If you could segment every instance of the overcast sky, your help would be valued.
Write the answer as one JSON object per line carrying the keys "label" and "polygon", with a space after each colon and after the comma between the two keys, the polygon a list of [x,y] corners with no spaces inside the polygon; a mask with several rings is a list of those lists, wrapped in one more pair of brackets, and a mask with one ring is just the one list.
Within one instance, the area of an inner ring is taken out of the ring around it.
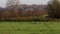
{"label": "overcast sky", "polygon": [[[28,5],[35,4],[48,4],[46,3],[50,0],[20,0],[21,4],[30,4]],[[0,7],[5,7],[6,3],[7,0],[0,0]]]}

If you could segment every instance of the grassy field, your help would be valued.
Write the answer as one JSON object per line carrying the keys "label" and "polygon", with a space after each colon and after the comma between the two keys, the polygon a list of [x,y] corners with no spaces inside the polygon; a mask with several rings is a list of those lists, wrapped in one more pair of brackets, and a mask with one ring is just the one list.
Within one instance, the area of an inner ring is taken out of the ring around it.
{"label": "grassy field", "polygon": [[60,34],[60,22],[0,22],[0,34]]}

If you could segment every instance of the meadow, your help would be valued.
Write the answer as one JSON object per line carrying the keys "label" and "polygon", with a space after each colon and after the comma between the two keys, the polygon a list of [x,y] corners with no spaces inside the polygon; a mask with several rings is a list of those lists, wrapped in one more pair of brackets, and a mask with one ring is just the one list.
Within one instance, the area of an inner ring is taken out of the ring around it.
{"label": "meadow", "polygon": [[0,34],[60,34],[60,22],[0,22]]}

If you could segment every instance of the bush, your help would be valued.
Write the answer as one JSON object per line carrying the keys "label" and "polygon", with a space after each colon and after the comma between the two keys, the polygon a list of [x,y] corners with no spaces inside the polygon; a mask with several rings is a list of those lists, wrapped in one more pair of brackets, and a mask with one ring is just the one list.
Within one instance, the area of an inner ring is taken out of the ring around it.
{"label": "bush", "polygon": [[32,17],[33,16],[29,17],[25,17],[15,18],[11,18],[3,20],[0,20],[1,21],[13,21],[18,22],[16,21],[23,22],[44,22],[49,21],[45,18],[41,17],[36,17],[38,16]]}

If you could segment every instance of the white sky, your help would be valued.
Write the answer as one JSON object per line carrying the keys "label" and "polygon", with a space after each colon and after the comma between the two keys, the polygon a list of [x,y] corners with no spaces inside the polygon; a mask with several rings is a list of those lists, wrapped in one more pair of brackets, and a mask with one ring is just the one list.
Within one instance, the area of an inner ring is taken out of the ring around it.
{"label": "white sky", "polygon": [[[28,5],[35,4],[48,4],[46,3],[50,0],[20,0],[21,4],[30,4]],[[5,7],[6,3],[7,0],[0,0],[0,7]]]}

